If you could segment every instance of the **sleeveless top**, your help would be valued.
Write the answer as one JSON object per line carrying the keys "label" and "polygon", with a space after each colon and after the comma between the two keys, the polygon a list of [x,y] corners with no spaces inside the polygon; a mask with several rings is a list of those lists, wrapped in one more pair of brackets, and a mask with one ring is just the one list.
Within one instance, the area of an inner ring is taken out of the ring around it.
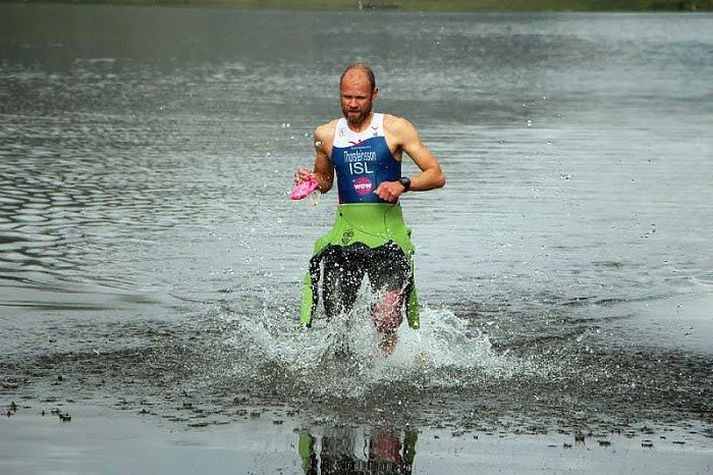
{"label": "sleeveless top", "polygon": [[384,114],[374,113],[370,126],[362,132],[356,132],[350,129],[345,118],[340,118],[337,123],[331,155],[331,160],[336,171],[339,197],[340,204],[366,203],[388,203],[379,198],[374,192],[382,181],[397,181],[401,176],[401,163],[393,157],[385,139],[383,122]]}

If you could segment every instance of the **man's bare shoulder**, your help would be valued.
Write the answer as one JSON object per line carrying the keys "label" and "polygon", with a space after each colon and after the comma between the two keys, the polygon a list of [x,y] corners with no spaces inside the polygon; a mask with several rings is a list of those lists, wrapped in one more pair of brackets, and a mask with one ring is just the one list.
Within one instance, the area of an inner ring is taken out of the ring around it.
{"label": "man's bare shoulder", "polygon": [[314,130],[314,138],[322,141],[330,139],[334,135],[338,119],[336,119],[321,125],[317,126]]}
{"label": "man's bare shoulder", "polygon": [[387,134],[395,137],[402,138],[415,132],[415,129],[411,122],[406,118],[390,114],[384,114],[384,128]]}

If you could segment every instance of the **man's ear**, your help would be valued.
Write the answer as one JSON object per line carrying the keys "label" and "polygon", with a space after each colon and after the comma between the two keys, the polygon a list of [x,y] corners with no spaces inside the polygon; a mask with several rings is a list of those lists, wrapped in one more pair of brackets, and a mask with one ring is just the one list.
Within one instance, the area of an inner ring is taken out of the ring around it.
{"label": "man's ear", "polygon": [[379,95],[379,91],[380,92],[378,87],[375,87],[372,93],[372,97],[371,99],[372,101],[376,100]]}

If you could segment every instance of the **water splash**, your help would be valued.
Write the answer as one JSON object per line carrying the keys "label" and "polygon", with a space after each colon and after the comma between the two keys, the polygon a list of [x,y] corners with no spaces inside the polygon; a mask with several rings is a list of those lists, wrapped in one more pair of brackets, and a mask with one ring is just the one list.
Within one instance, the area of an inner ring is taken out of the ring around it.
{"label": "water splash", "polygon": [[297,324],[277,325],[275,315],[268,312],[253,320],[247,317],[236,318],[224,315],[237,324],[234,333],[226,340],[225,344],[248,351],[253,368],[279,368],[278,373],[286,375],[292,388],[299,388],[312,396],[348,398],[362,398],[374,390],[388,388],[395,390],[416,387],[419,391],[464,386],[472,380],[474,373],[492,378],[508,376],[517,365],[512,357],[497,354],[485,333],[447,309],[424,309],[422,313],[422,327],[415,331],[403,324],[397,333],[399,341],[394,352],[388,357],[381,354],[378,349],[379,335],[369,319],[367,309],[361,306],[346,316],[336,318],[329,322],[318,321],[312,329],[300,329]]}

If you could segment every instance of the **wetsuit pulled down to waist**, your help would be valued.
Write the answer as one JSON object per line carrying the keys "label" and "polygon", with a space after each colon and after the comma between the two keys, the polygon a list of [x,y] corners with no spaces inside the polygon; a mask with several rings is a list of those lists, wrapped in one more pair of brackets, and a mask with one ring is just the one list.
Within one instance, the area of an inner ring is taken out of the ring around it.
{"label": "wetsuit pulled down to waist", "polygon": [[373,291],[381,296],[392,295],[404,300],[408,325],[414,329],[420,327],[417,295],[415,290],[413,257],[415,249],[411,240],[411,231],[405,225],[400,206],[396,204],[348,204],[338,206],[334,224],[330,232],[316,241],[308,272],[305,277],[300,319],[302,326],[310,326],[320,301],[320,281],[325,312],[328,318],[340,313],[349,311],[353,305],[364,276],[368,276]]}

